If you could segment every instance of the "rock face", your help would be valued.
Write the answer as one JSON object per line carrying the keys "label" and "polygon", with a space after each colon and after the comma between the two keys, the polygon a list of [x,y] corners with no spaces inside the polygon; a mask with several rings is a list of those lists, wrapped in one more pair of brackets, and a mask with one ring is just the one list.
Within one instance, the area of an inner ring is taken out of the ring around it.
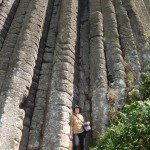
{"label": "rock face", "polygon": [[110,118],[110,114],[113,106],[114,109],[120,109],[125,104],[127,97],[126,89],[130,86],[126,81],[128,71],[133,73],[135,80],[134,85],[139,81],[141,72],[145,71],[149,71],[148,61],[150,61],[149,46],[144,33],[149,33],[150,27],[150,0],[0,0],[0,150],[68,150],[69,144],[69,119],[72,112],[72,106],[78,104],[82,107],[82,111],[85,119],[91,121],[92,127],[91,138],[95,141],[104,130]]}

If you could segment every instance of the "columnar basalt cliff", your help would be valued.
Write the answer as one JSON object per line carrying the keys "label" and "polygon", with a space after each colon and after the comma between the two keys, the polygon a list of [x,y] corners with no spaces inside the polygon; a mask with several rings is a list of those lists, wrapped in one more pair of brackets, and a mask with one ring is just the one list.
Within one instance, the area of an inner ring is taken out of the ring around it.
{"label": "columnar basalt cliff", "polygon": [[[140,81],[140,74],[144,71],[150,71],[148,61],[150,60],[149,47],[145,34],[150,32],[150,0],[0,0],[0,150],[68,150],[69,144],[69,119],[72,112],[72,107],[76,104],[81,105],[85,120],[91,120],[92,131],[89,135],[94,142],[103,131],[104,131],[109,120],[112,107],[115,109],[121,109],[127,100],[127,89],[130,85],[127,82],[127,73],[132,73],[134,77],[134,85]],[[110,97],[111,91],[115,95],[113,101]]]}

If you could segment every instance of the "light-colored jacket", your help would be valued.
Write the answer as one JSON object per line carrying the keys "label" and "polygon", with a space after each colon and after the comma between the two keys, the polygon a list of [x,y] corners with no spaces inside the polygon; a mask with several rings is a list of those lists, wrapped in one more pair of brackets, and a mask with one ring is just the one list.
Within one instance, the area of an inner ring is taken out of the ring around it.
{"label": "light-colored jacket", "polygon": [[80,114],[73,114],[70,118],[70,125],[72,128],[73,134],[76,134],[84,132],[82,125],[83,125],[84,119],[82,115]]}

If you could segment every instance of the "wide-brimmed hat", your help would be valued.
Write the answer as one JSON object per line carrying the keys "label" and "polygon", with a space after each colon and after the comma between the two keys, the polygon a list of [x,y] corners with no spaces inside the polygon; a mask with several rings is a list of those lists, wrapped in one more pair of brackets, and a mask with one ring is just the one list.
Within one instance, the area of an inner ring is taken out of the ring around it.
{"label": "wide-brimmed hat", "polygon": [[79,112],[81,113],[81,107],[77,105],[76,104],[73,108],[73,112],[75,112],[75,109],[78,108],[79,108]]}

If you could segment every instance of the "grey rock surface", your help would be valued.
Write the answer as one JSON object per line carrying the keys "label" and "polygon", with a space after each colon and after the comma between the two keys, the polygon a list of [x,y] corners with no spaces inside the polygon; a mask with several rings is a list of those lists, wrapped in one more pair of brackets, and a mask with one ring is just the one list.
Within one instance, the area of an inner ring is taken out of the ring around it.
{"label": "grey rock surface", "polygon": [[69,119],[72,112],[72,107],[76,104],[80,105],[85,119],[91,121],[92,130],[87,137],[86,147],[88,150],[88,137],[95,143],[99,136],[104,131],[114,112],[112,110],[122,109],[127,100],[127,89],[130,88],[127,82],[127,75],[130,71],[134,76],[134,80],[133,84],[137,84],[140,80],[140,76],[143,71],[150,71],[150,56],[149,41],[145,38],[150,32],[150,0],[0,0],[0,150],[68,150],[69,144],[69,134],[70,130],[69,123]]}

